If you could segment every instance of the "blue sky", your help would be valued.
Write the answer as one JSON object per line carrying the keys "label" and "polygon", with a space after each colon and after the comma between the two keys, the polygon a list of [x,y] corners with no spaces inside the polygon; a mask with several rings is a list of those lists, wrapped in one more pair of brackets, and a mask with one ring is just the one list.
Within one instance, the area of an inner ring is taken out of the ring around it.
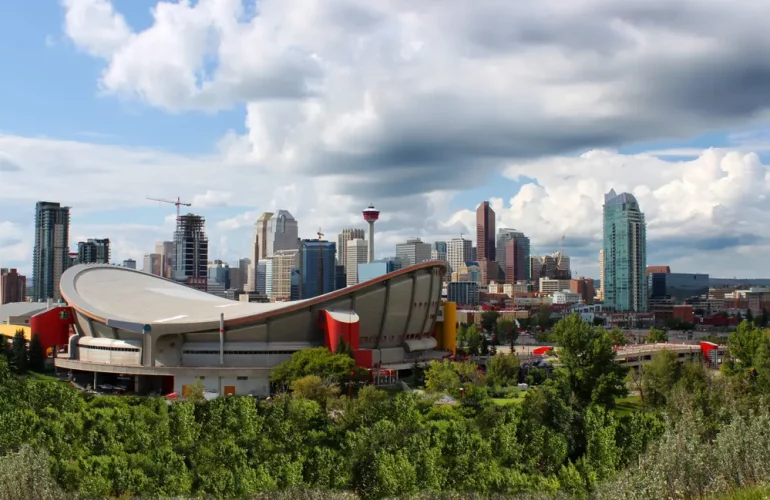
{"label": "blue sky", "polygon": [[[323,225],[330,233],[359,222],[358,209],[373,201],[390,217],[381,221],[382,253],[407,236],[440,239],[473,232],[473,209],[482,200],[500,198],[499,224],[521,228],[533,236],[536,248],[549,248],[566,232],[568,249],[586,272],[594,275],[602,193],[612,186],[634,191],[648,213],[652,259],[676,262],[686,271],[709,269],[729,275],[751,271],[766,243],[735,214],[740,200],[756,200],[754,220],[770,212],[751,157],[728,156],[729,151],[754,152],[767,161],[766,100],[740,88],[741,79],[715,80],[730,72],[752,74],[756,61],[722,63],[723,71],[705,80],[702,73],[721,66],[717,59],[702,67],[697,56],[657,48],[652,41],[665,37],[657,32],[640,49],[652,52],[613,68],[620,55],[599,64],[606,73],[601,88],[581,57],[605,57],[575,32],[594,31],[602,47],[612,46],[619,34],[605,32],[611,21],[577,16],[539,41],[515,38],[536,23],[542,3],[525,1],[514,15],[489,9],[485,1],[466,14],[451,4],[439,12],[426,5],[414,9],[422,24],[410,25],[391,6],[378,8],[332,1],[299,10],[290,2],[266,1],[254,23],[230,9],[235,2],[163,3],[167,16],[154,17],[155,0],[69,0],[65,3],[10,2],[0,3],[0,173],[15,186],[30,187],[0,202],[0,264],[29,268],[30,224],[35,199],[59,199],[73,206],[73,237],[112,237],[115,241],[113,258],[140,257],[168,232],[173,207],[145,201],[144,196],[197,199],[196,211],[206,214],[214,251],[231,259],[248,253],[251,223],[261,211],[281,207],[295,210],[307,236]],[[750,257],[738,266],[727,252],[682,256],[690,248],[711,248],[711,243],[678,238],[673,228],[687,227],[693,238],[720,230],[723,220],[733,220],[725,239]],[[731,42],[763,44],[763,27],[726,14],[711,39],[728,54]],[[688,19],[661,20],[668,36],[685,37],[698,32]],[[561,45],[575,63],[544,53],[533,62],[528,52]],[[208,81],[184,95],[181,87],[187,74],[206,73]],[[116,19],[129,25],[133,37],[109,38]],[[711,83],[714,95],[699,96],[691,74]],[[3,154],[21,168],[20,174],[2,170]],[[615,152],[586,160],[580,156],[598,147]],[[49,185],[58,158],[68,171]],[[668,64],[672,69],[665,80],[654,76],[655,68]],[[702,157],[700,151],[710,147],[725,148],[717,157]],[[709,180],[692,177],[718,164]],[[720,175],[728,189],[708,190]],[[661,160],[634,157],[652,150]],[[693,192],[710,192],[707,204]],[[309,119],[311,108],[324,119]],[[643,36],[649,25],[636,24]],[[707,5],[701,15],[715,15]],[[571,74],[566,82],[551,78]],[[642,67],[648,59],[658,66]]]}

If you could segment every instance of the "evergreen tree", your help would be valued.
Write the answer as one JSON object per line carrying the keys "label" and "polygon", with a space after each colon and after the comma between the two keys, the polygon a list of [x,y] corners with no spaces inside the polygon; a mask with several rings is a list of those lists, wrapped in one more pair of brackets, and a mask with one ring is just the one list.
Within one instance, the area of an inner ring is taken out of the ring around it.
{"label": "evergreen tree", "polygon": [[17,374],[26,374],[28,367],[28,352],[23,330],[17,330],[13,339],[12,346],[11,361],[14,369]]}
{"label": "evergreen tree", "polygon": [[746,311],[745,316],[744,318],[750,322],[752,322],[754,321],[753,314],[750,308],[749,307]]}
{"label": "evergreen tree", "polygon": [[4,335],[0,334],[0,357],[5,357],[6,359],[10,357],[10,353],[11,351],[9,347],[7,339]]}
{"label": "evergreen tree", "polygon": [[28,350],[28,368],[32,371],[42,373],[45,367],[45,353],[38,334],[34,333],[31,338]]}
{"label": "evergreen tree", "polygon": [[334,352],[336,354],[344,354],[354,359],[354,354],[352,349],[350,345],[346,342],[345,342],[344,338],[340,337]]}

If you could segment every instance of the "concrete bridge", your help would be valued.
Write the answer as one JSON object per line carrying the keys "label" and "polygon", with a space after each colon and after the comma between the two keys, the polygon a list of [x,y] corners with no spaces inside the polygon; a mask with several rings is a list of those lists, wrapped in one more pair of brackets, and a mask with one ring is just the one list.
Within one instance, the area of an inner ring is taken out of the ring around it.
{"label": "concrete bridge", "polygon": [[[715,368],[721,365],[727,355],[727,347],[710,343],[704,342],[699,345],[687,344],[658,343],[652,344],[640,344],[624,346],[616,350],[616,362],[625,366],[634,367],[650,362],[655,353],[662,350],[671,351],[677,354],[678,362],[684,363],[701,357],[710,362],[711,366]],[[535,352],[543,350],[543,346],[527,346],[515,346],[515,353],[522,363],[544,358],[544,356]],[[486,364],[492,356],[479,356],[471,358],[479,364]],[[510,354],[511,350],[509,346],[498,346],[497,352],[503,354]],[[558,357],[550,360],[558,365]],[[558,352],[558,347],[552,348]]]}

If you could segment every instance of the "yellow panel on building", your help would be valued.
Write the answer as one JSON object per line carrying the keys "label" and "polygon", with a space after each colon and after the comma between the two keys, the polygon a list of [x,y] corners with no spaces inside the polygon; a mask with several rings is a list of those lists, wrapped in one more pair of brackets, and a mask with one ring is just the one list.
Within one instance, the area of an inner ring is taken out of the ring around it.
{"label": "yellow panel on building", "polygon": [[7,341],[10,341],[15,335],[18,330],[22,330],[24,333],[24,337],[28,342],[31,338],[31,328],[27,326],[17,325],[12,325],[0,324],[0,335],[7,337]]}

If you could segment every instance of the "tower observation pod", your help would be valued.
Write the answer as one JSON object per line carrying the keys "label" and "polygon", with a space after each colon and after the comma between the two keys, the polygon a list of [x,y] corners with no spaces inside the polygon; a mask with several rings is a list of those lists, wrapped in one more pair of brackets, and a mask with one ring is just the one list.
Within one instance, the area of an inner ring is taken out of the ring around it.
{"label": "tower observation pod", "polygon": [[363,212],[363,216],[364,220],[368,223],[369,227],[368,261],[370,263],[374,261],[374,225],[379,217],[380,211],[376,209],[373,205],[369,205]]}

